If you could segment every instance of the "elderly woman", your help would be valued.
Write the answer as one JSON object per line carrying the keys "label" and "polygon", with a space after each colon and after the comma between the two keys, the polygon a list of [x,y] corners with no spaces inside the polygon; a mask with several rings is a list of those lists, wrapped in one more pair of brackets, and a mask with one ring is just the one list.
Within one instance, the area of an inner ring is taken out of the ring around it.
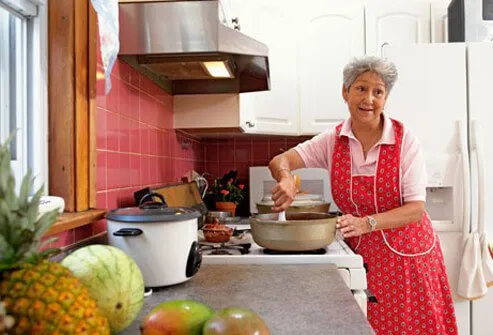
{"label": "elderly woman", "polygon": [[368,287],[377,296],[378,304],[368,304],[368,319],[375,331],[380,334],[458,334],[454,308],[440,244],[424,208],[426,194],[425,187],[427,179],[424,159],[418,141],[402,123],[384,114],[385,103],[397,77],[397,70],[393,64],[376,57],[368,57],[355,60],[346,66],[343,72],[344,81],[342,89],[342,95],[349,109],[350,118],[329,131],[322,133],[290,150],[273,158],[269,166],[272,175],[278,182],[272,191],[276,211],[286,210],[295,195],[295,181],[290,170],[306,167],[326,168],[330,176],[333,201],[344,214],[338,218],[337,226],[350,247],[362,256],[368,267]]}

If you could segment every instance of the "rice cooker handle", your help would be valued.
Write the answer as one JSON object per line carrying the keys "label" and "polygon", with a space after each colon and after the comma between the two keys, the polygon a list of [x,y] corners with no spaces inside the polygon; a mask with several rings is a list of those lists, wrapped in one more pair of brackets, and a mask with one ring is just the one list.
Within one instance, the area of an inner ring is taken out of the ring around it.
{"label": "rice cooker handle", "polygon": [[135,228],[122,228],[117,231],[113,232],[113,235],[116,236],[137,236],[143,234],[143,232],[141,229]]}
{"label": "rice cooker handle", "polygon": [[[165,199],[161,194],[153,192],[147,194],[142,197],[139,203],[139,208],[146,209],[151,209],[166,208],[167,206]],[[162,202],[153,201],[152,200],[153,197],[158,197],[161,201]],[[153,202],[145,203],[145,202],[149,200]]]}
{"label": "rice cooker handle", "polygon": [[202,255],[198,241],[194,241],[191,246],[187,262],[186,269],[186,276],[187,278],[191,277],[198,272],[199,269],[201,265],[202,259]]}

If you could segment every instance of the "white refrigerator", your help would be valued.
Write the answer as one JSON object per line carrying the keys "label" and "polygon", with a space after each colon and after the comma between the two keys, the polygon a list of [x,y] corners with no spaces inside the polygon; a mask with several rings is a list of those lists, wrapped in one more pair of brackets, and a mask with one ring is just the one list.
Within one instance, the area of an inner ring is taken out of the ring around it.
{"label": "white refrigerator", "polygon": [[471,43],[421,44],[404,46],[390,45],[384,49],[384,55],[395,63],[399,72],[399,78],[388,99],[385,111],[388,115],[404,122],[419,138],[426,158],[428,181],[426,207],[440,238],[454,299],[460,335],[493,335],[493,286],[485,297],[474,301],[462,300],[456,294],[465,236],[478,225],[478,218],[484,217],[484,226],[489,237],[493,238],[493,43]]}

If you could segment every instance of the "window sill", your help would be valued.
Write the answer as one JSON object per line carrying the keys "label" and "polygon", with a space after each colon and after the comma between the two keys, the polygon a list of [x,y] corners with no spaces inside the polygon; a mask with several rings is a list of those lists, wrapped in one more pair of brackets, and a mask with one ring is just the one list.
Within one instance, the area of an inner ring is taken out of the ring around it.
{"label": "window sill", "polygon": [[53,235],[61,232],[76,228],[81,226],[86,225],[105,218],[106,210],[96,209],[93,209],[82,212],[70,213],[64,213],[58,217],[56,221],[51,227],[44,235],[45,236]]}

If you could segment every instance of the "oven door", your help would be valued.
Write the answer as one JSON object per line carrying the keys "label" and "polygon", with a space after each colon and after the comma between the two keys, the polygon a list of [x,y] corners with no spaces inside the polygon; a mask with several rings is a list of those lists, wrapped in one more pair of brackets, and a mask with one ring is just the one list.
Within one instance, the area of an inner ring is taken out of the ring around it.
{"label": "oven door", "polygon": [[[346,268],[338,268],[339,275],[340,275],[346,285],[350,288],[353,295],[356,301],[360,307],[366,318],[367,314],[367,309],[369,298],[367,294],[366,285],[366,271],[356,271],[356,269],[351,269],[351,271]],[[362,278],[358,278],[362,276]]]}
{"label": "oven door", "polygon": [[367,314],[367,311],[368,297],[364,290],[352,290],[353,295],[358,305],[359,305],[365,316],[366,318]]}

